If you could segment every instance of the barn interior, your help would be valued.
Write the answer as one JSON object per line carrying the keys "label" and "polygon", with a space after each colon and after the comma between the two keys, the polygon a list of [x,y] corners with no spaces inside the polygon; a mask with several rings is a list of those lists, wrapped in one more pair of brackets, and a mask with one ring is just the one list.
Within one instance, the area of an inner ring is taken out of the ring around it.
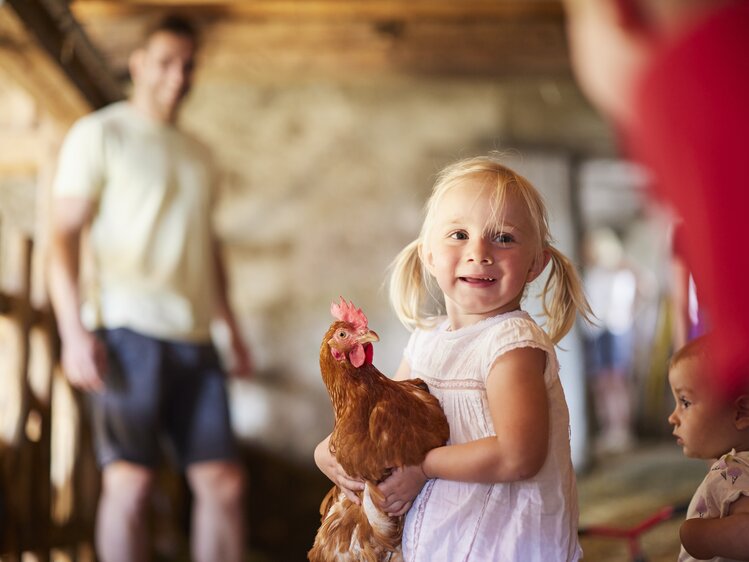
{"label": "barn interior", "polygon": [[[215,219],[229,269],[231,296],[256,365],[252,379],[229,381],[233,420],[250,476],[247,547],[248,561],[303,561],[319,522],[318,505],[330,485],[311,460],[314,447],[332,428],[332,410],[318,369],[319,341],[330,323],[329,303],[342,295],[363,309],[380,336],[375,358],[382,372],[394,373],[409,335],[390,308],[384,287],[390,262],[418,233],[424,205],[439,169],[458,158],[497,150],[544,193],[557,245],[584,270],[586,240],[599,231],[614,232],[638,286],[630,317],[634,342],[628,390],[632,402],[631,443],[602,443],[584,360],[584,326],[577,326],[560,344],[561,375],[570,409],[573,461],[578,472],[582,524],[634,525],[662,506],[686,501],[705,470],[701,462],[683,461],[665,418],[673,405],[665,378],[672,337],[669,211],[647,202],[647,172],[622,157],[614,128],[589,105],[575,81],[570,62],[562,2],[553,0],[0,0],[0,424],[0,560],[93,560],[92,534],[98,485],[84,395],[70,388],[59,366],[59,343],[46,286],[50,191],[60,145],[71,124],[91,111],[129,95],[128,57],[151,22],[169,12],[186,16],[200,28],[201,44],[194,86],[180,114],[180,125],[210,146],[222,173],[222,189]],[[188,560],[190,494],[183,479],[166,470],[153,502],[156,560]],[[673,560],[678,552],[678,528],[669,522],[645,539],[652,560]],[[625,543],[589,538],[582,543],[591,560],[628,560]],[[226,334],[217,329],[213,339],[226,356]],[[541,309],[531,290],[526,307],[537,314]]]}

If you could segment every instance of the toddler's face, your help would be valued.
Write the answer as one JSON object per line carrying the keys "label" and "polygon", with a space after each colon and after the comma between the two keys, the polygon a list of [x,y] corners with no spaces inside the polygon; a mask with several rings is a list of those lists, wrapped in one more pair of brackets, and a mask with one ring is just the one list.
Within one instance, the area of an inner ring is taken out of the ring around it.
{"label": "toddler's face", "polygon": [[702,360],[690,357],[678,363],[669,371],[669,381],[675,401],[675,408],[667,420],[674,426],[673,433],[687,457],[707,459],[717,458],[734,448],[732,439],[735,434],[734,418],[735,414],[734,408],[715,397],[707,388],[705,366]]}

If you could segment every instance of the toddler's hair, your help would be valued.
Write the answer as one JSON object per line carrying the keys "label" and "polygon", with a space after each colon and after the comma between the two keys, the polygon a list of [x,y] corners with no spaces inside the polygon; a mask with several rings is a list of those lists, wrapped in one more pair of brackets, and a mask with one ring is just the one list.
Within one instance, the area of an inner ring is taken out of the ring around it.
{"label": "toddler's hair", "polygon": [[494,185],[496,189],[493,199],[493,207],[500,208],[508,192],[518,197],[526,207],[537,232],[537,249],[539,260],[544,250],[550,254],[551,271],[540,296],[544,314],[548,318],[546,329],[554,343],[558,343],[573,325],[578,311],[586,319],[591,319],[593,315],[584,294],[581,281],[575,266],[559,251],[553,246],[548,224],[548,215],[542,197],[527,179],[502,164],[498,154],[492,153],[488,155],[465,159],[448,166],[439,174],[426,208],[425,218],[418,238],[410,243],[400,252],[391,265],[389,292],[391,303],[401,322],[409,329],[433,327],[439,315],[445,314],[440,290],[424,264],[424,249],[433,225],[435,212],[445,193],[469,179],[484,179],[487,185]]}
{"label": "toddler's hair", "polygon": [[686,360],[696,359],[707,360],[711,352],[712,342],[712,338],[709,334],[705,334],[690,341],[675,352],[671,358],[669,364],[669,370]]}

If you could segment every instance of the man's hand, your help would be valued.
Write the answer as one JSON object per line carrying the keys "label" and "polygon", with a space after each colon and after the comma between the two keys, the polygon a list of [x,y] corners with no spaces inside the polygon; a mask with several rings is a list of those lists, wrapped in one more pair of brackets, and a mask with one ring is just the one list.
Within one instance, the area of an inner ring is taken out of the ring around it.
{"label": "man's hand", "polygon": [[251,354],[248,347],[240,335],[236,333],[231,333],[231,346],[233,363],[230,370],[230,375],[240,378],[248,379],[252,377],[253,373],[253,366]]}
{"label": "man's hand", "polygon": [[81,330],[63,339],[62,352],[62,364],[66,377],[72,385],[84,391],[98,392],[104,389],[103,377],[107,369],[107,353],[104,344],[88,331]]}

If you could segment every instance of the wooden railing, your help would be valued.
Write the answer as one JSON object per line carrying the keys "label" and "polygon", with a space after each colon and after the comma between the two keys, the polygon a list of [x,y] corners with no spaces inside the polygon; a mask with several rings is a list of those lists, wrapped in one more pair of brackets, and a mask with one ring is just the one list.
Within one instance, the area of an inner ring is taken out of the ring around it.
{"label": "wooden railing", "polygon": [[57,337],[52,313],[48,305],[37,306],[32,301],[32,265],[35,247],[32,238],[6,224],[0,228],[0,266],[2,282],[0,289],[0,561],[40,560],[93,560],[92,535],[98,480],[83,409],[59,370]]}

